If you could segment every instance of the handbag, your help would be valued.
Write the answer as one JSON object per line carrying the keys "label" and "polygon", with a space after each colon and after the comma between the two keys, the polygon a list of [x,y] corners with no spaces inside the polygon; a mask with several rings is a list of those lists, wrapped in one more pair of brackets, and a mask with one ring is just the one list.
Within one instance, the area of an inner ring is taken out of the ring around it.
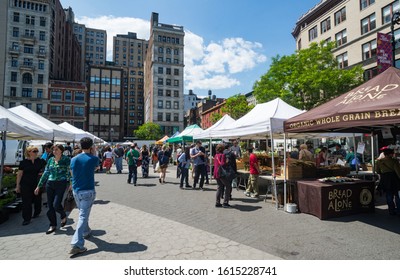
{"label": "handbag", "polygon": [[71,212],[75,207],[76,209],[76,203],[73,194],[72,190],[69,190],[67,193],[67,195],[64,201],[64,211],[69,212]]}
{"label": "handbag", "polygon": [[234,172],[230,165],[222,164],[221,163],[220,159],[219,157],[218,162],[219,164],[217,172],[218,173],[218,177],[220,178],[233,179],[234,175]]}

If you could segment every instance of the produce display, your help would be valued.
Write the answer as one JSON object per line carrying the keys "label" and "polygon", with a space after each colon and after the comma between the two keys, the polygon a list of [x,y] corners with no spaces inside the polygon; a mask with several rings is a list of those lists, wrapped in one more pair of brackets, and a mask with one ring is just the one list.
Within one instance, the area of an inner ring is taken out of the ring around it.
{"label": "produce display", "polygon": [[335,183],[344,182],[352,182],[359,179],[352,178],[339,176],[336,176],[332,177],[327,177],[318,179],[319,181],[324,182],[337,182]]}

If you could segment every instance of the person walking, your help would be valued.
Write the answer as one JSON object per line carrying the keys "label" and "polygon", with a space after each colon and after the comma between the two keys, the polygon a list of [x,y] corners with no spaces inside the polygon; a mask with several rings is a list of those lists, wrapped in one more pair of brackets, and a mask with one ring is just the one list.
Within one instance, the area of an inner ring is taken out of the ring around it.
{"label": "person walking", "polygon": [[386,201],[388,206],[389,214],[392,215],[400,214],[400,200],[399,196],[400,184],[400,164],[397,158],[394,158],[394,150],[388,148],[383,150],[385,157],[381,159],[377,160],[376,168],[377,172],[381,177],[381,188],[386,194]]}
{"label": "person walking", "polygon": [[185,180],[185,187],[187,188],[191,188],[191,186],[189,184],[189,177],[190,157],[190,147],[185,147],[184,153],[181,153],[181,154],[178,159],[178,165],[180,165],[181,172],[180,183],[180,188],[183,189],[183,184]]}
{"label": "person walking", "polygon": [[170,158],[171,154],[169,150],[169,147],[166,143],[162,148],[162,150],[158,152],[158,155],[157,155],[159,162],[160,169],[159,182],[161,183],[165,183],[166,172]]}
{"label": "person walking", "polygon": [[258,163],[257,157],[256,156],[253,152],[253,147],[249,146],[247,149],[249,153],[249,169],[250,173],[248,181],[248,185],[246,190],[245,193],[246,196],[250,196],[253,198],[258,198],[259,196],[259,188],[258,181],[260,170]]}
{"label": "person walking", "polygon": [[158,154],[159,150],[158,145],[155,145],[152,149],[152,161],[154,174],[157,170],[156,169],[156,167],[158,160]]}
{"label": "person walking", "polygon": [[[39,174],[42,172],[46,165],[46,160],[38,158],[38,149],[34,146],[28,146],[25,150],[25,159],[20,162],[19,165],[16,182],[16,193],[21,194],[22,204],[22,215],[23,221],[22,225],[28,225],[32,218],[36,218],[40,215],[42,207],[42,194],[38,193],[36,196],[34,192],[38,182]],[[34,207],[33,217],[32,215],[32,203]]]}
{"label": "person walking", "polygon": [[[218,169],[222,166],[226,166],[227,164],[226,158],[224,152],[225,148],[223,144],[218,144],[216,148],[216,154],[214,160],[214,171],[213,175],[217,182],[218,187],[216,195],[216,200],[215,207],[221,207],[228,208],[232,206],[229,203],[230,196],[232,188],[231,185],[231,179],[229,178],[221,178],[219,175]],[[221,198],[224,193],[224,201],[222,205],[220,202]]]}
{"label": "person walking", "polygon": [[71,159],[67,156],[63,155],[64,147],[61,143],[53,146],[53,152],[54,156],[49,159],[44,172],[35,190],[37,196],[46,181],[46,189],[48,209],[47,214],[50,223],[50,227],[46,232],[46,234],[50,234],[56,231],[57,225],[57,219],[56,212],[60,214],[61,221],[60,226],[64,227],[67,221],[67,217],[62,204],[62,200],[65,192],[70,181],[71,174],[70,173],[70,165]]}
{"label": "person walking", "polygon": [[140,155],[141,161],[142,176],[143,178],[147,178],[149,174],[150,155],[150,154],[147,146],[148,145],[143,145],[141,149]]}
{"label": "person walking", "polygon": [[191,150],[191,159],[193,160],[195,176],[194,175],[194,180],[193,189],[195,189],[200,177],[199,189],[203,190],[203,187],[206,173],[205,156],[206,156],[204,152],[202,152],[200,146],[201,148],[202,142],[198,140],[195,147]]}
{"label": "person walking", "polygon": [[103,168],[107,169],[106,170],[106,174],[111,174],[110,168],[111,169],[113,163],[113,159],[111,147],[109,146],[108,146],[104,149],[105,151],[103,155]]}
{"label": "person walking", "polygon": [[50,158],[54,156],[53,151],[53,143],[49,142],[44,145],[44,151],[41,158],[45,160],[47,162],[48,162]]}
{"label": "person walking", "polygon": [[99,166],[99,158],[93,154],[93,140],[88,137],[84,137],[80,141],[82,152],[71,160],[72,185],[71,186],[76,204],[79,211],[79,217],[74,234],[70,243],[72,247],[68,254],[75,255],[87,251],[87,247],[84,247],[85,239],[90,237],[91,231],[89,224],[89,218],[92,206],[96,196],[94,175],[96,170]]}
{"label": "person walking", "polygon": [[127,152],[126,157],[129,172],[128,173],[128,178],[127,183],[130,184],[132,180],[135,187],[137,184],[137,162],[140,156],[140,154],[132,145],[132,148]]}
{"label": "person walking", "polygon": [[123,163],[122,165],[124,155],[124,151],[123,147],[119,144],[118,143],[114,149],[113,148],[112,154],[115,160],[116,170],[117,168],[117,174],[121,174],[123,169]]}

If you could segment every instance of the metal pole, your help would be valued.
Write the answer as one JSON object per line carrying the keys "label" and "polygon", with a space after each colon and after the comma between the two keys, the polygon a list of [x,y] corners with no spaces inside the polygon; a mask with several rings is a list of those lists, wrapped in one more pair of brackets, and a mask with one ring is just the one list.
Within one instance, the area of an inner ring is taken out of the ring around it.
{"label": "metal pole", "polygon": [[5,151],[6,153],[6,131],[2,131],[2,138],[1,161],[0,179],[0,192],[2,192],[2,182],[4,171]]}
{"label": "metal pole", "polygon": [[[286,211],[287,197],[287,191],[286,193],[287,188],[286,171],[286,159],[287,161],[286,154],[286,137],[287,133],[284,133],[284,171],[283,169],[284,175],[283,173],[284,177],[284,211]],[[281,175],[282,177],[282,174]]]}

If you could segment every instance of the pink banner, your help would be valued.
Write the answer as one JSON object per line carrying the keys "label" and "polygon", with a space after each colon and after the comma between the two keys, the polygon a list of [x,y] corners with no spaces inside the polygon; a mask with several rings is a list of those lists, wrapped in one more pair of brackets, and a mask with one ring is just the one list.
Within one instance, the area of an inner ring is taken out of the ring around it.
{"label": "pink banner", "polygon": [[378,33],[377,34],[377,63],[378,73],[380,73],[384,71],[388,68],[392,66],[392,53],[391,36],[390,34]]}

